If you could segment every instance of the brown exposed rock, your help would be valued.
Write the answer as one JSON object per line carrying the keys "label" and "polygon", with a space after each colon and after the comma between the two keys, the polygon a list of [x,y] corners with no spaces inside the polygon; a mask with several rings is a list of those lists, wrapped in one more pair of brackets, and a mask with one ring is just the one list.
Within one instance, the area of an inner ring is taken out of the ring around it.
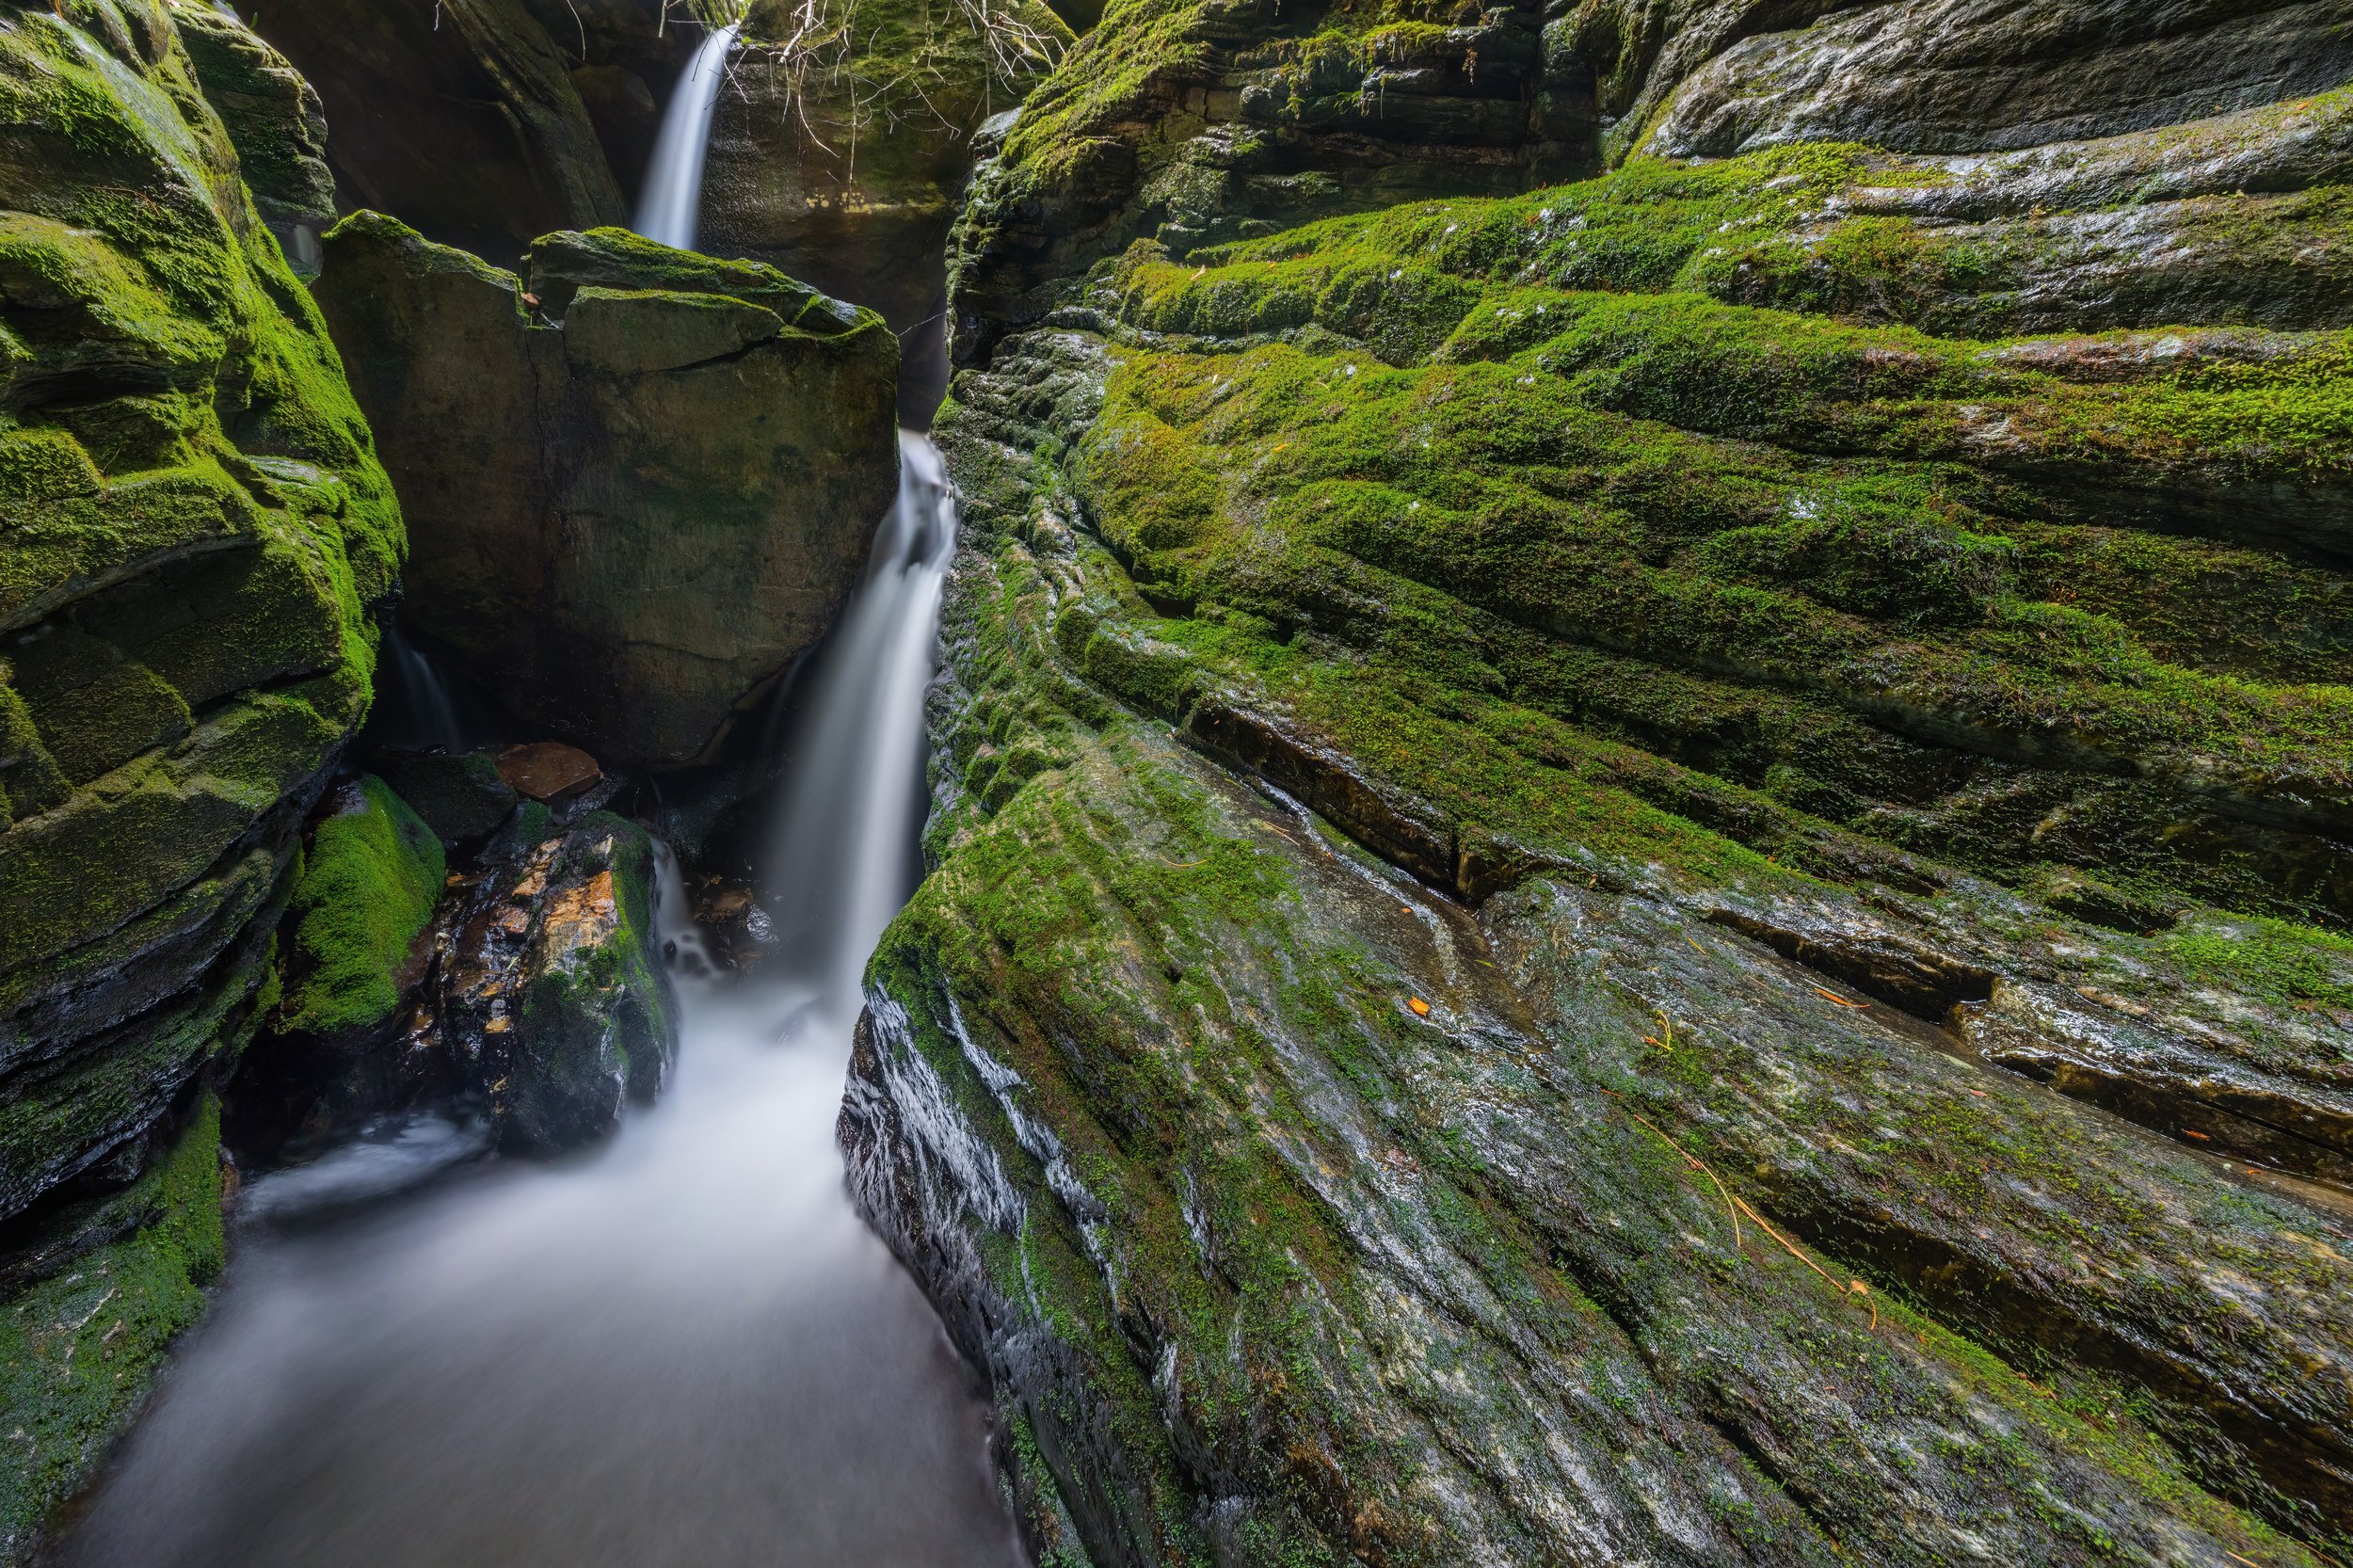
{"label": "brown exposed rock", "polygon": [[596,760],[584,751],[558,743],[532,743],[500,750],[495,760],[500,776],[520,794],[543,802],[556,802],[579,795],[601,780],[603,776]]}

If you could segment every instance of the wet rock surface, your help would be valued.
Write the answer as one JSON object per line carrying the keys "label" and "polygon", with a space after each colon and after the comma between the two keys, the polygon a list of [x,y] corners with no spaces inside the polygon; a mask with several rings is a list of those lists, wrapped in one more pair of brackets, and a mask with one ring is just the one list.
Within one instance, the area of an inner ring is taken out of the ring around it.
{"label": "wet rock surface", "polygon": [[545,1156],[579,1147],[612,1133],[627,1101],[648,1102],[659,1093],[677,1048],[675,1002],[654,936],[654,842],[640,825],[602,809],[612,786],[548,807],[531,799],[512,808],[492,835],[445,873],[437,857],[423,917],[382,969],[386,1005],[337,1032],[304,1028],[291,1000],[238,1076],[230,1098],[232,1142],[269,1163],[299,1162],[388,1118],[424,1112],[475,1117],[498,1144],[515,1152]]}
{"label": "wet rock surface", "polygon": [[520,279],[375,215],[359,215],[333,232],[318,290],[411,521],[408,618],[469,668],[497,672],[501,701],[524,725],[621,764],[682,763],[706,753],[736,713],[815,642],[854,584],[874,525],[894,494],[896,342],[881,320],[765,267],[674,252],[616,231],[542,237]]}
{"label": "wet rock surface", "polygon": [[[935,723],[934,874],[879,954],[841,1130],[858,1193],[998,1390],[1003,1468],[1041,1560],[1793,1562],[2340,1560],[2353,1525],[2345,1118],[2353,1017],[2343,703],[2341,365],[2342,37],[2328,7],[1587,5],[1549,11],[1508,117],[1417,126],[1383,197],[1305,87],[1334,32],[1243,8],[1112,11],[977,175],[953,274],[958,376],[941,431],[968,521]],[[1286,208],[1214,166],[1209,148],[1284,164]],[[1614,175],[1509,196],[1560,157],[1627,160]],[[1298,74],[1247,80],[1221,26]]]}

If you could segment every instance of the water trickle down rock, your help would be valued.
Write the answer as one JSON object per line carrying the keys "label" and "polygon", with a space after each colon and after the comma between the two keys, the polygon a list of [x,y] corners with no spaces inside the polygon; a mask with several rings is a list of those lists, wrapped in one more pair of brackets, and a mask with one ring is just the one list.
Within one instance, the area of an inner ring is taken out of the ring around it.
{"label": "water trickle down rock", "polygon": [[330,232],[318,295],[411,520],[407,616],[488,683],[518,720],[623,766],[685,763],[710,749],[734,713],[815,642],[854,586],[874,527],[894,495],[896,342],[879,317],[820,294],[770,268],[672,251],[615,230],[536,241],[522,279],[427,241],[392,220],[362,213]]}

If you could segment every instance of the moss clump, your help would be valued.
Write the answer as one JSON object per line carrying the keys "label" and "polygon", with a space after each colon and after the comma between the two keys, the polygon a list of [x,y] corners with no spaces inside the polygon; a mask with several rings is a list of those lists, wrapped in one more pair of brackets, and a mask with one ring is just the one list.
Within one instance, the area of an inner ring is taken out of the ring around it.
{"label": "moss clump", "polygon": [[[581,232],[562,232],[536,239],[523,264],[533,291],[551,312],[561,314],[580,290],[586,287],[727,296],[774,311],[789,327],[828,337],[847,332],[876,319],[872,312],[828,296],[774,267],[757,262],[722,260],[665,247],[625,231],[608,228]],[[372,223],[395,230],[399,225],[377,215],[355,215]]]}
{"label": "moss clump", "polygon": [[168,1152],[134,1187],[90,1210],[68,1216],[46,1275],[0,1303],[0,1421],[9,1439],[0,1453],[0,1549],[14,1559],[33,1546],[51,1512],[92,1479],[117,1429],[149,1389],[167,1346],[196,1320],[203,1306],[205,1289],[225,1265],[217,1104],[207,1095]]}
{"label": "moss clump", "polygon": [[444,851],[431,829],[381,780],[369,775],[349,791],[337,812],[319,823],[312,837],[288,912],[290,926],[289,975],[279,1022],[282,1030],[338,1034],[362,1031],[385,1021],[399,1005],[402,978],[416,938],[429,921],[445,876]]}

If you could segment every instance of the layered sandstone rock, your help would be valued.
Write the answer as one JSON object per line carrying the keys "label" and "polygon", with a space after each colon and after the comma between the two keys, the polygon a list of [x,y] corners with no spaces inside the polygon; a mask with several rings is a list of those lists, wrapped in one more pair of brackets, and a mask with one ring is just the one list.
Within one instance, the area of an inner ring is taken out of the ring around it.
{"label": "layered sandstone rock", "polygon": [[[1114,7],[980,173],[956,257],[957,380],[941,439],[966,495],[928,882],[881,953],[842,1128],[857,1189],[999,1391],[1006,1473],[1046,1558],[1734,1563],[2334,1560],[2352,1527],[2352,1103],[2353,738],[2347,695],[2344,92],[2327,7],[1872,6],[1590,4],[1544,18],[1544,49],[1466,174],[1430,124],[1397,150],[1314,129],[1318,100],[1223,53],[1245,27],[1257,61],[1319,58],[1337,29],[1249,8]],[[1609,177],[1525,191],[1584,113]],[[1764,149],[1727,162],[1625,155],[1656,128]],[[1872,69],[1834,86],[1822,62],[1870,39]]]}
{"label": "layered sandstone rock", "polygon": [[82,0],[0,11],[0,1210],[24,1246],[5,1264],[8,1450],[0,1477],[0,1556],[24,1551],[44,1512],[81,1481],[219,1261],[217,1134],[200,1080],[223,1073],[251,1032],[305,815],[369,701],[376,634],[371,609],[391,592],[404,545],[400,514],[325,329],[240,178],[239,154],[159,0]]}

